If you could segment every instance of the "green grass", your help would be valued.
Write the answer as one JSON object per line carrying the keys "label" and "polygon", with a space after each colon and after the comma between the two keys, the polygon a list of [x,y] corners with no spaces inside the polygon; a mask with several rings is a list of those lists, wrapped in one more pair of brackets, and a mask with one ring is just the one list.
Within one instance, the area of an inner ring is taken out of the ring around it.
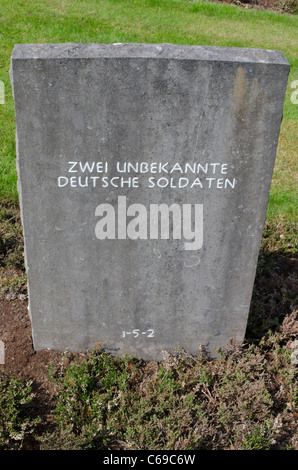
{"label": "green grass", "polygon": [[[54,413],[57,425],[56,430],[41,437],[41,449],[46,450],[70,449],[74,450],[89,449],[97,450],[111,448],[111,443],[127,450],[218,450],[222,449],[241,450],[268,450],[274,448],[279,431],[276,424],[278,419],[285,424],[291,417],[291,412],[297,404],[297,371],[290,361],[290,352],[281,344],[286,340],[282,334],[271,334],[256,346],[251,346],[240,354],[222,354],[217,361],[210,361],[202,355],[194,359],[181,350],[177,355],[165,357],[163,362],[145,369],[143,362],[130,357],[114,358],[100,350],[89,353],[85,361],[71,364],[68,368],[52,368],[53,379],[57,386],[57,399]],[[286,433],[281,447],[291,446],[292,433]]]}
{"label": "green grass", "polygon": [[15,126],[14,109],[9,76],[10,56],[15,43],[37,43],[92,42],[106,43],[117,42],[133,42],[164,43],[234,47],[245,47],[281,50],[290,62],[291,67],[284,108],[284,118],[268,210],[268,218],[293,219],[297,218],[297,193],[293,175],[297,169],[296,162],[298,106],[291,102],[291,83],[298,78],[297,34],[298,16],[241,8],[219,3],[197,2],[185,0],[68,0],[46,0],[34,2],[27,0],[2,0],[0,14],[0,79],[5,84],[5,104],[0,105],[0,199],[11,202],[18,201],[15,161]]}
{"label": "green grass", "polygon": [[[298,193],[297,188],[298,164],[297,153],[298,143],[297,120],[285,118],[282,124],[277,155],[270,194],[270,201],[267,213],[267,217],[272,219],[277,218],[282,219],[286,218],[294,222],[297,221]],[[298,110],[298,105],[296,106]]]}

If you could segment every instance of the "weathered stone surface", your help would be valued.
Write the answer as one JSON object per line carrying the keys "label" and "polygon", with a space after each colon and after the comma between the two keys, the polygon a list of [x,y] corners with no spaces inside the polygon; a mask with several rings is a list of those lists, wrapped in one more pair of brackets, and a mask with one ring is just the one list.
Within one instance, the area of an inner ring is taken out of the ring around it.
{"label": "weathered stone surface", "polygon": [[[213,353],[215,348],[227,346],[229,339],[241,342],[244,337],[277,146],[289,66],[284,56],[279,51],[156,44],[57,44],[53,45],[16,45],[12,55],[11,72],[16,112],[18,181],[24,233],[29,292],[29,305],[35,349],[49,348],[76,351],[89,349],[102,342],[113,353],[131,353],[146,359],[161,359],[161,350],[174,350],[179,346],[196,355],[202,343]],[[162,203],[166,211],[174,203],[173,221],[168,231],[169,216],[165,210],[160,234],[155,209]]]}

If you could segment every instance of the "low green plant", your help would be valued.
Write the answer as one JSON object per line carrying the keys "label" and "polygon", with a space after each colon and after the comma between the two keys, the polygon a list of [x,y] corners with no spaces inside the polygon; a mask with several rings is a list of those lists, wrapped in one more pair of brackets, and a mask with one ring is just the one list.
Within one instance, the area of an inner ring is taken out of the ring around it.
{"label": "low green plant", "polygon": [[31,387],[32,381],[27,381],[24,385],[18,378],[7,376],[0,370],[0,450],[17,450],[22,449],[24,438],[33,433],[39,420],[38,418],[32,418],[30,411],[31,411],[34,395]]}
{"label": "low green plant", "polygon": [[55,413],[58,427],[55,432],[42,438],[41,445],[43,449],[105,449],[112,445],[126,449],[173,450],[192,450],[249,449],[262,450],[273,449],[283,425],[283,446],[289,448],[293,445],[293,428],[286,426],[294,420],[292,415],[297,406],[297,370],[293,364],[286,344],[289,338],[282,332],[270,333],[256,345],[251,344],[241,349],[223,351],[213,360],[203,354],[194,357],[181,350],[175,355],[166,354],[164,360],[151,366],[131,357],[115,358],[102,350],[93,351],[83,362],[74,364],[53,374],[57,389],[57,402]]}
{"label": "low green plant", "polygon": [[252,431],[244,433],[245,439],[241,450],[269,450],[271,445],[273,432],[273,425],[271,424],[265,423],[265,425],[258,425],[253,428]]}

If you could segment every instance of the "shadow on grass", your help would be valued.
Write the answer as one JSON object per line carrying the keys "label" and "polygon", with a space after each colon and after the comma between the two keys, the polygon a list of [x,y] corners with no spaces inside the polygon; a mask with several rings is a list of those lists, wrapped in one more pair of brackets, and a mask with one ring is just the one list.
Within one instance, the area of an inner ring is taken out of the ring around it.
{"label": "shadow on grass", "polygon": [[282,323],[286,316],[298,308],[298,273],[297,232],[294,223],[274,220],[265,223],[261,247],[259,254],[256,276],[253,290],[246,334],[246,342],[258,341],[269,331],[275,331]]}

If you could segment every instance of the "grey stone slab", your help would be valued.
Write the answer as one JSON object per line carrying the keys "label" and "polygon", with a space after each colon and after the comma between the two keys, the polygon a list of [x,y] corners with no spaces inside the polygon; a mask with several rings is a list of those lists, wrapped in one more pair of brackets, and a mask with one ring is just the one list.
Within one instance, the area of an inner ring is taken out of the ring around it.
{"label": "grey stone slab", "polygon": [[[112,353],[129,353],[147,359],[160,359],[162,350],[172,351],[180,347],[196,355],[203,344],[213,355],[216,348],[228,346],[229,340],[242,342],[245,332],[280,129],[289,64],[281,52],[254,49],[183,46],[164,44],[50,44],[46,45],[16,45],[12,53],[11,72],[16,115],[18,184],[24,233],[26,266],[28,275],[29,305],[35,350],[50,348],[60,350],[83,351],[101,343]],[[164,211],[159,219],[157,209]]]}

